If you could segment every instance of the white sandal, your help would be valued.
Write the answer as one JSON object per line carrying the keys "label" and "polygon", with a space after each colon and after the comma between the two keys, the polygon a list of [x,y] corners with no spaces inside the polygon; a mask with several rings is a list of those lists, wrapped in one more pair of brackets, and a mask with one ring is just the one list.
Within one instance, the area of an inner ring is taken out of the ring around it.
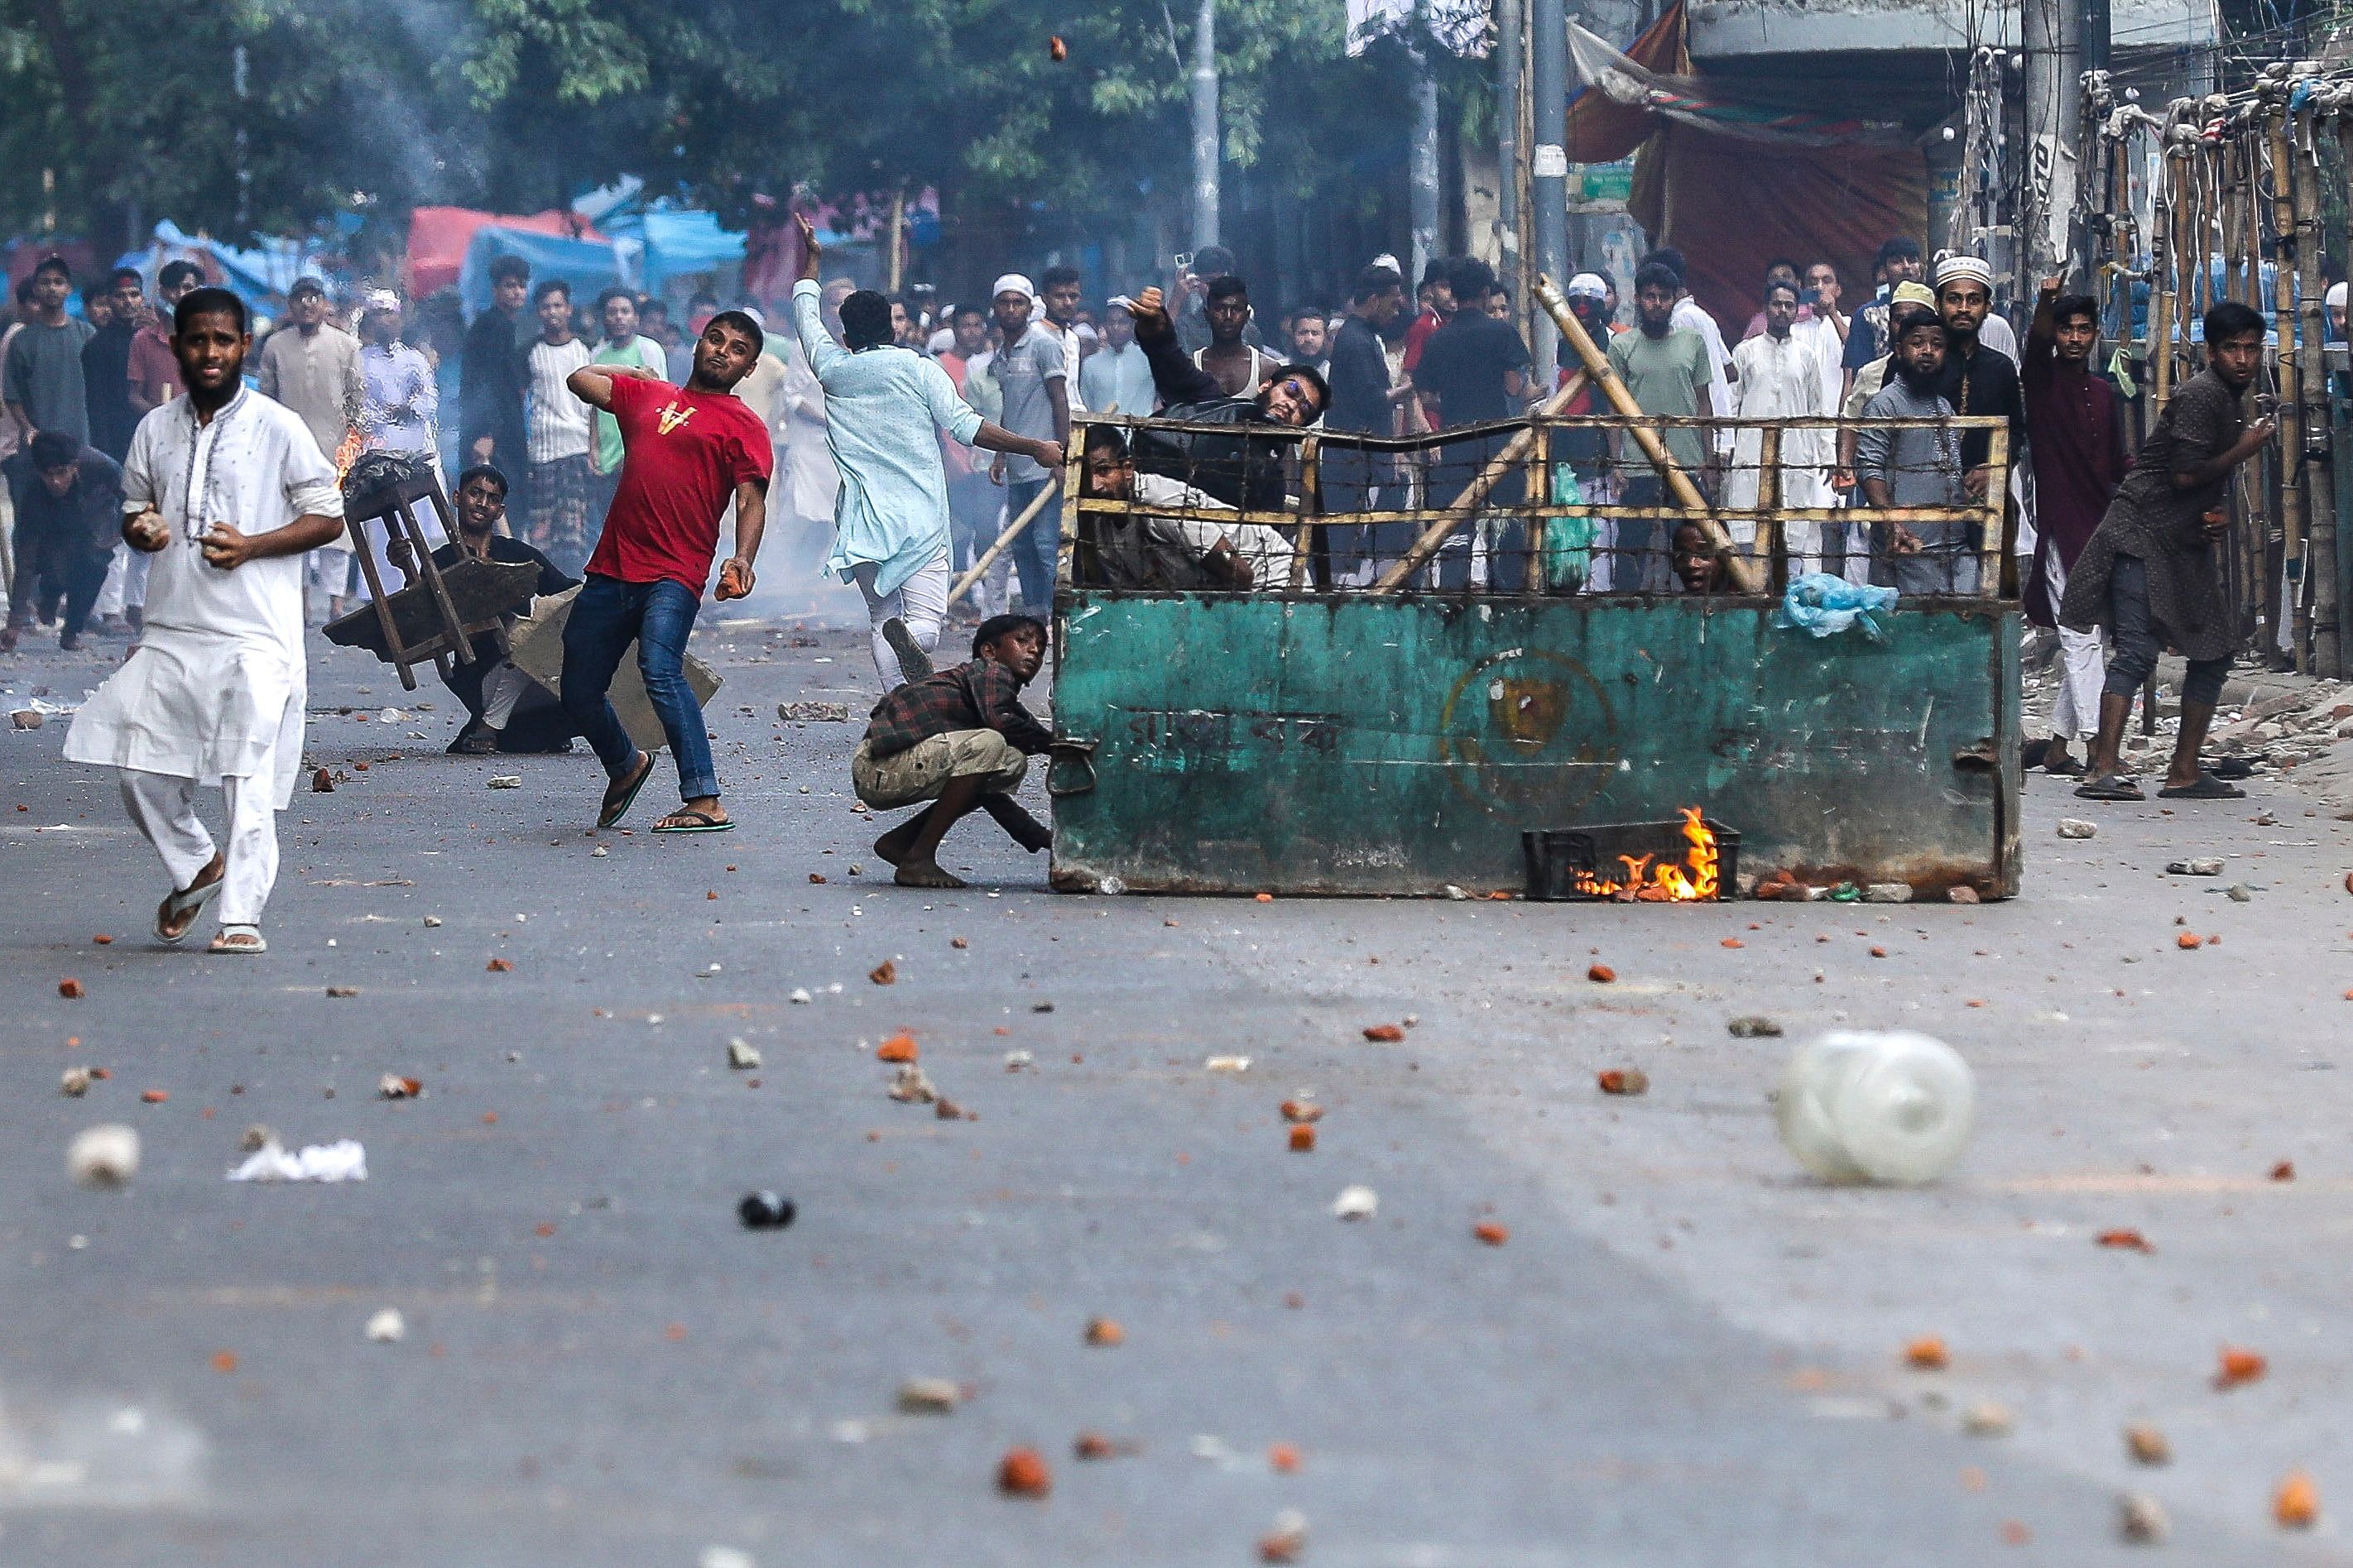
{"label": "white sandal", "polygon": [[[185,940],[202,910],[225,888],[226,871],[211,881],[185,889],[174,889],[159,909],[153,932],[159,941],[174,945]],[[167,933],[164,928],[167,920],[185,920],[177,934]]]}
{"label": "white sandal", "polygon": [[214,954],[259,954],[268,952],[268,945],[257,925],[225,923],[208,945],[207,952]]}

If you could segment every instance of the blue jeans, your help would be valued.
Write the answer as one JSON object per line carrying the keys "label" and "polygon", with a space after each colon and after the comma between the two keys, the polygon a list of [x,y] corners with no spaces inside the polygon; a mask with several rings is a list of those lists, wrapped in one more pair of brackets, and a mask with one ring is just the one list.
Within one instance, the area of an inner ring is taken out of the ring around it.
{"label": "blue jeans", "polygon": [[562,700],[566,713],[613,780],[625,777],[634,763],[637,751],[607,696],[613,676],[631,641],[637,642],[638,668],[677,763],[682,800],[715,797],[720,792],[702,710],[681,671],[683,657],[699,607],[699,594],[671,580],[633,584],[590,573],[574,602],[565,631]]}
{"label": "blue jeans", "polygon": [[[1043,620],[1050,615],[1058,565],[1061,519],[1061,499],[1058,497],[1046,506],[1008,549],[1018,572],[1024,611]],[[1039,493],[1053,481],[1049,477],[1028,480],[1013,480],[1007,483],[1008,525],[1019,517]]]}

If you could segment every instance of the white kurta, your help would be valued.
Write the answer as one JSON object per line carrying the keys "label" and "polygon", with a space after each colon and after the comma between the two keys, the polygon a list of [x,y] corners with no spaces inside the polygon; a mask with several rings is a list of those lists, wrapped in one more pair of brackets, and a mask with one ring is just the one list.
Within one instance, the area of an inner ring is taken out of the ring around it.
{"label": "white kurta", "polygon": [[67,759],[216,784],[225,777],[267,781],[277,809],[288,807],[301,764],[307,687],[303,643],[302,556],[255,560],[229,572],[206,563],[199,542],[216,521],[249,536],[272,531],[306,514],[341,517],[343,506],[332,466],[298,415],[248,388],[203,426],[185,395],[143,417],[124,463],[124,506],[134,512],[153,505],[170,529],[171,543],[153,556],[144,630],[140,645],[77,714],[64,747]]}
{"label": "white kurta", "polygon": [[[1733,353],[1738,378],[1733,383],[1734,412],[1743,418],[1793,418],[1822,415],[1822,374],[1814,351],[1795,337],[1775,338],[1769,332],[1743,341]],[[1822,496],[1822,431],[1800,428],[1783,431],[1780,450],[1781,505],[1817,508],[1827,504]],[[1733,466],[1725,479],[1725,505],[1733,510],[1751,510],[1757,504],[1763,431],[1746,427],[1736,432]],[[1736,536],[1749,537],[1746,528],[1736,526]]]}

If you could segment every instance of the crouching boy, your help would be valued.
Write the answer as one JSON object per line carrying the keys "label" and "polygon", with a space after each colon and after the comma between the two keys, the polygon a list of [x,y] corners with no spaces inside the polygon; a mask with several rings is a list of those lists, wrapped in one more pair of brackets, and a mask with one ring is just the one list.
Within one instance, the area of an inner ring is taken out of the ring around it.
{"label": "crouching boy", "polygon": [[856,795],[874,810],[888,810],[928,800],[926,809],[878,838],[873,852],[895,868],[894,881],[902,886],[955,889],[967,885],[937,864],[936,851],[948,827],[976,807],[986,811],[1021,846],[1033,853],[1049,846],[1051,833],[1011,797],[1026,774],[1029,756],[1047,752],[1051,736],[1020,703],[1018,693],[1041,668],[1047,636],[1044,625],[1029,616],[999,616],[985,621],[975,633],[972,661],[902,685],[886,694],[871,711],[868,730],[851,760]]}

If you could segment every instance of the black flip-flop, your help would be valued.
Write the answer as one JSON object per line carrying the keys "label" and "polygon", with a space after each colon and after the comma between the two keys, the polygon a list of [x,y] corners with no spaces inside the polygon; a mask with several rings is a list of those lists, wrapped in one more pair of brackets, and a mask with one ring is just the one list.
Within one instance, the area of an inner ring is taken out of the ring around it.
{"label": "black flip-flop", "polygon": [[596,823],[597,829],[606,829],[616,826],[627,814],[650,776],[654,767],[654,758],[651,752],[644,752],[645,764],[636,780],[628,785],[617,800],[608,796],[599,814]]}
{"label": "black flip-flop", "polygon": [[2085,766],[2070,756],[2056,763],[2045,763],[2042,764],[2043,772],[2055,776],[2069,777],[2084,775]]}
{"label": "black flip-flop", "polygon": [[2139,787],[2122,776],[2111,774],[2089,780],[2073,791],[2077,797],[2090,800],[2117,802],[2139,802],[2147,798]]}
{"label": "black flip-flop", "polygon": [[2201,773],[2196,782],[2187,786],[2160,788],[2158,795],[2159,799],[2223,800],[2246,798],[2247,792],[2215,777],[2211,773]]}
{"label": "black flip-flop", "polygon": [[2228,781],[2233,781],[2251,777],[2259,763],[2264,761],[2263,757],[2230,756],[2221,759],[2205,772],[2210,777]]}
{"label": "black flip-flop", "polygon": [[670,814],[670,817],[690,819],[677,825],[667,825],[669,818],[656,825],[650,831],[656,834],[702,834],[732,831],[736,825],[732,818],[719,818],[700,810],[682,808]]}

